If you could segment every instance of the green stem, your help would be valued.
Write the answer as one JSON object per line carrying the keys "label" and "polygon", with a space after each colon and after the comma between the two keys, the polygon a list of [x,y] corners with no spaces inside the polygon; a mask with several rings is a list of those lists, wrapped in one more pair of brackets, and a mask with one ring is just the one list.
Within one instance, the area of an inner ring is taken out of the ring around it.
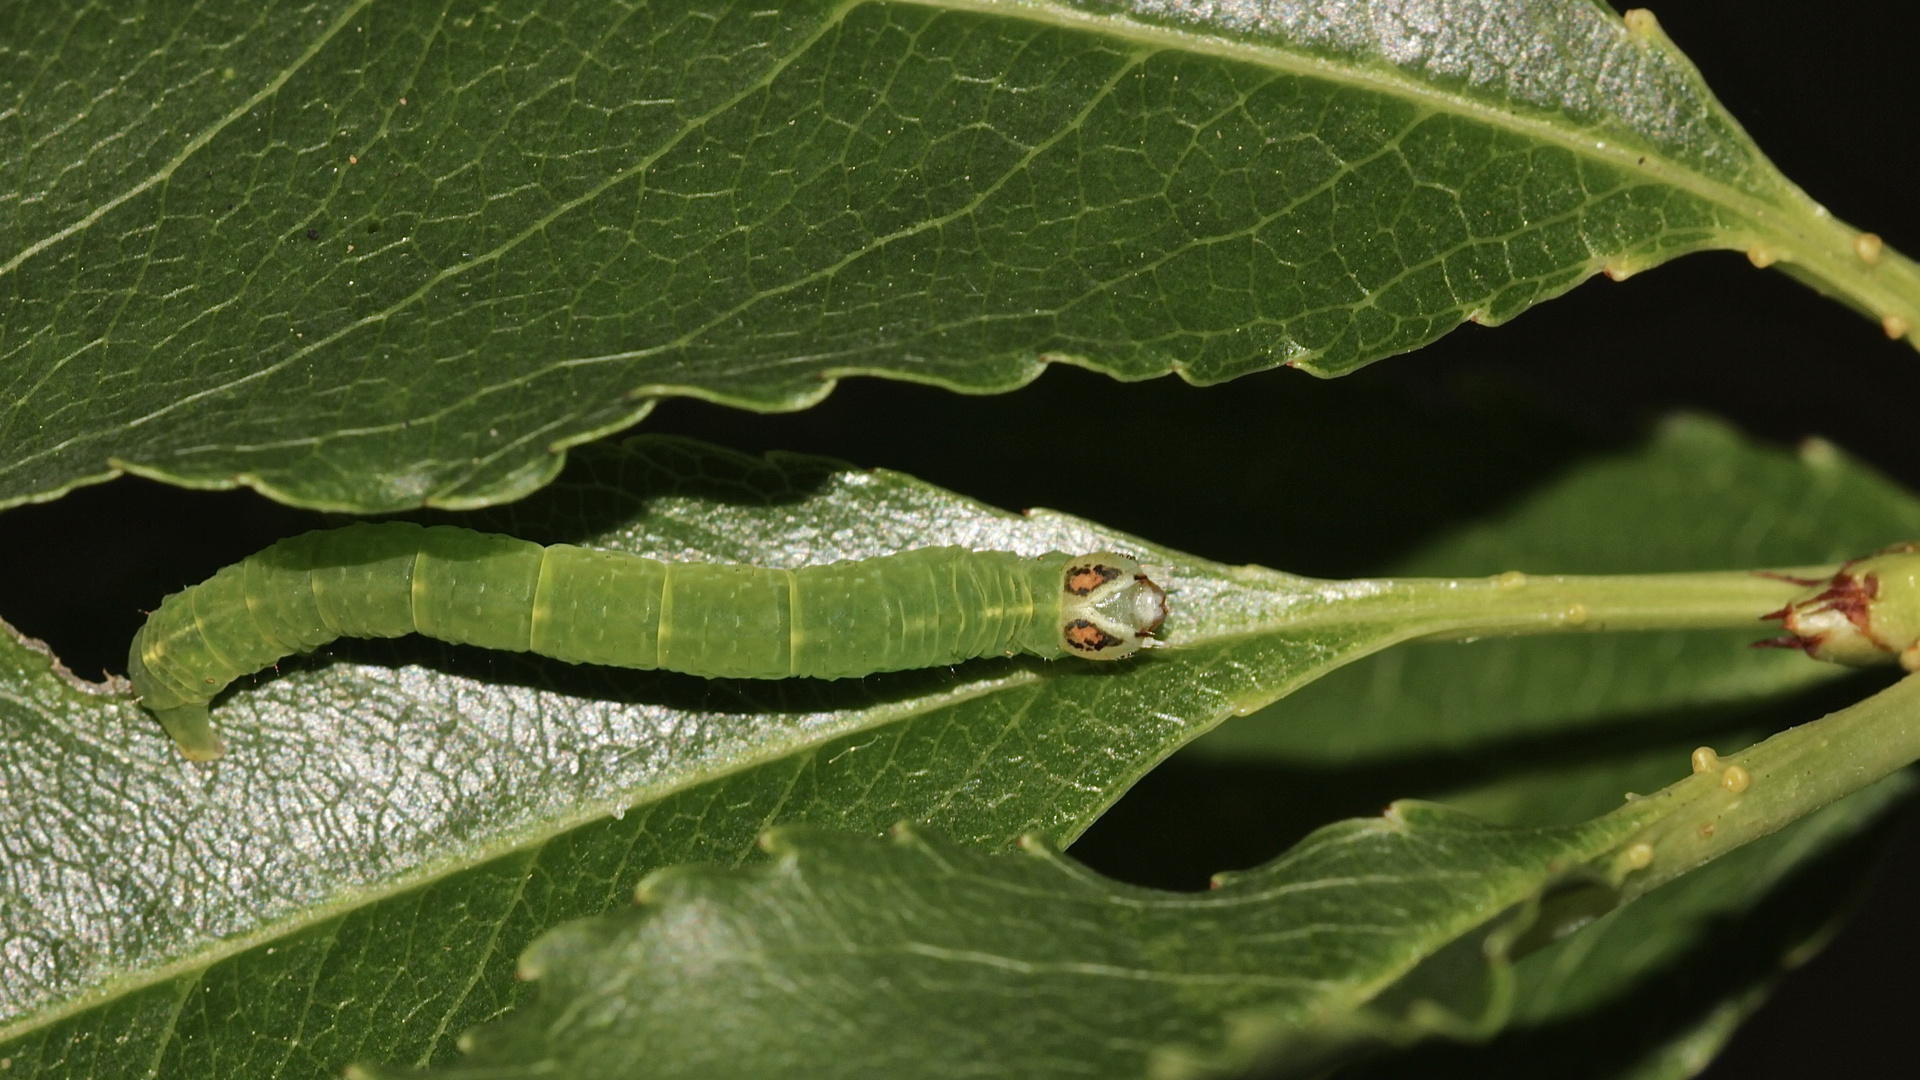
{"label": "green stem", "polygon": [[1842,301],[1874,319],[1891,338],[1903,338],[1920,348],[1920,266],[1873,237],[1838,219],[1793,186],[1794,212],[1749,210],[1757,240],[1748,250],[1749,259],[1762,266],[1778,263],[1778,268],[1821,292]]}
{"label": "green stem", "polygon": [[1332,602],[1318,614],[1321,619],[1394,621],[1411,629],[1410,639],[1469,640],[1480,637],[1543,633],[1718,628],[1765,630],[1760,619],[1805,590],[1805,586],[1784,578],[1824,579],[1836,572],[1833,566],[1762,572],[1735,571],[1647,575],[1594,576],[1506,574],[1480,579],[1404,579],[1329,583],[1321,595]]}
{"label": "green stem", "polygon": [[1724,759],[1703,748],[1694,755],[1695,774],[1653,795],[1632,801],[1607,817],[1643,823],[1604,860],[1609,875],[1621,885],[1621,900],[1633,898],[1737,847],[1771,833],[1824,806],[1888,776],[1920,758],[1920,675],[1910,676],[1865,701],[1778,735]]}

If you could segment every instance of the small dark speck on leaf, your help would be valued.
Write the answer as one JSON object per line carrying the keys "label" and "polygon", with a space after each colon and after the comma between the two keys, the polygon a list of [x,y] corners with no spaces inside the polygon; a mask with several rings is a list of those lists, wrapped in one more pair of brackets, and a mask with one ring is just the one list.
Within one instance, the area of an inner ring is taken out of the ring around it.
{"label": "small dark speck on leaf", "polygon": [[318,229],[308,229],[305,234],[307,239],[312,240],[318,240],[320,235]]}
{"label": "small dark speck on leaf", "polygon": [[370,234],[376,233],[380,231],[381,226],[378,221],[369,221],[366,226],[366,232]]}

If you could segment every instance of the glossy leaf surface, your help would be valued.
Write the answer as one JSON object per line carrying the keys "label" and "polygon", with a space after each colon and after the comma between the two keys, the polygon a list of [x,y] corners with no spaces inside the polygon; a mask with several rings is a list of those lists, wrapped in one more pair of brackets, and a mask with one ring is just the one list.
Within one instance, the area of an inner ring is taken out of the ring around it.
{"label": "glossy leaf surface", "polygon": [[[587,668],[415,642],[336,648],[233,693],[214,708],[230,754],[211,766],[182,763],[134,703],[61,676],[28,645],[10,645],[23,704],[5,730],[9,839],[7,1012],[21,1032],[106,995],[106,1008],[184,1008],[219,986],[239,988],[244,967],[307,940],[330,962],[340,934],[391,931],[390,904],[412,911],[438,890],[477,890],[472,904],[505,905],[494,918],[519,918],[527,875],[559,875],[561,896],[534,916],[546,923],[605,903],[613,878],[688,859],[737,860],[769,820],[794,817],[877,831],[907,808],[970,842],[997,847],[1028,831],[1070,839],[1157,760],[1230,713],[1247,711],[1353,657],[1452,622],[1391,604],[1390,591],[1195,561],[1057,514],[1007,515],[905,477],[802,458],[751,459],[681,439],[647,439],[584,453],[569,481],[476,523],[545,542],[566,540],[678,559],[796,565],[942,543],[1024,552],[1113,548],[1140,554],[1177,603],[1163,633],[1176,645],[1118,665],[993,661],[850,681],[718,681]],[[489,1006],[436,984],[437,1022],[382,1030],[427,1056]],[[543,866],[578,843],[621,868],[603,877]],[[192,1053],[220,1045],[137,1024],[156,1053]],[[489,923],[434,920],[455,935]],[[469,964],[506,964],[488,945]],[[60,1031],[98,1031],[90,1019]]]}
{"label": "glossy leaf surface", "polygon": [[11,388],[0,500],[37,499],[124,469],[196,486],[247,484],[299,505],[357,511],[483,505],[523,495],[557,474],[563,448],[633,423],[656,395],[693,395],[759,409],[803,408],[848,374],[877,374],[975,391],[1014,388],[1054,359],[1136,380],[1172,372],[1205,383],[1284,363],[1331,375],[1429,342],[1465,320],[1498,323],[1604,269],[1618,277],[1701,248],[1735,248],[1797,272],[1893,328],[1920,326],[1920,276],[1891,250],[1858,254],[1855,235],[1778,176],[1644,11],[1626,22],[1591,0],[1468,0],[1431,11],[1362,0],[1317,5],[811,2],[768,8],[719,2],[438,4],[319,0],[251,8],[146,6],[121,12],[73,1],[20,6],[0,29],[0,189],[16,192],[0,244],[0,376]]}
{"label": "glossy leaf surface", "polygon": [[[330,1074],[347,1060],[423,1061],[449,1057],[454,1036],[516,1001],[511,958],[542,928],[616,906],[644,871],[684,860],[739,861],[764,825],[793,819],[870,832],[909,812],[964,840],[995,846],[1035,829],[1069,839],[1156,759],[1247,700],[1233,695],[1280,672],[1318,670],[1368,641],[1322,625],[1301,638],[1228,635],[1206,645],[1207,626],[1231,627],[1304,582],[1160,556],[1186,587],[1189,643],[1136,669],[1082,674],[992,663],[848,685],[719,684],[532,665],[518,658],[410,646],[337,652],[235,693],[217,714],[235,738],[235,757],[207,772],[175,762],[150,723],[129,707],[52,677],[43,656],[19,654],[16,694],[36,703],[10,726],[9,789],[26,794],[10,843],[8,913],[38,920],[8,927],[15,1014],[3,1051],[26,1076],[122,1070],[155,1060],[167,1069]],[[928,535],[981,545],[1140,546],[1056,515],[1012,518],[904,479],[789,458],[766,464],[670,440],[586,456],[566,483],[479,524],[546,541],[591,539],[682,557],[800,560],[859,554]],[[1757,452],[1724,437],[1700,467],[1739,468]],[[1877,497],[1832,505],[1832,519],[1875,520]],[[1775,505],[1769,495],[1729,510],[1748,516]],[[78,879],[61,866],[100,866]]]}
{"label": "glossy leaf surface", "polygon": [[[1262,1075],[1313,1075],[1355,1044],[1410,1041],[1428,1033],[1480,1039],[1502,1027],[1516,1004],[1508,956],[1556,939],[1571,946],[1584,924],[1633,889],[1633,875],[1659,856],[1636,836],[1691,832],[1740,812],[1709,775],[1576,826],[1504,828],[1429,803],[1397,802],[1383,816],[1320,829],[1279,860],[1253,871],[1222,876],[1209,894],[1154,893],[1106,881],[1039,846],[1028,861],[935,842],[903,825],[892,844],[807,829],[776,830],[763,839],[775,862],[746,871],[673,870],[642,881],[637,912],[567,926],[534,943],[519,968],[541,991],[521,1016],[465,1040],[473,1060],[439,1072],[447,1077],[878,1075],[1187,1076],[1238,1073],[1256,1063]],[[1890,792],[1862,792],[1864,807],[1835,806],[1797,856],[1884,806]],[[1700,814],[1699,801],[1674,796],[1690,785],[1726,807]],[[1912,710],[1920,692],[1903,685],[1898,709]],[[1518,919],[1488,926],[1517,907]]]}

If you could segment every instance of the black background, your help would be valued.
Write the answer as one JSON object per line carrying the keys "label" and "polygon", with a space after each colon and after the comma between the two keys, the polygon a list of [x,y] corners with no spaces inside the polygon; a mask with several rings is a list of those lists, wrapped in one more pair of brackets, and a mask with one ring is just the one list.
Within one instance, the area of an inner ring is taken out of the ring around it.
{"label": "black background", "polygon": [[[688,402],[667,403],[640,430],[687,433],[746,450],[799,449],[902,470],[1006,508],[1051,505],[1209,557],[1329,575],[1368,572],[1453,516],[1486,511],[1584,449],[1625,441],[1670,408],[1704,409],[1783,445],[1819,433],[1920,491],[1920,353],[1884,338],[1877,325],[1734,253],[1691,256],[1620,283],[1595,280],[1499,329],[1463,328],[1434,346],[1329,384],[1283,370],[1204,390],[1165,380],[1125,387],[1078,371],[1054,370],[1021,394],[979,399],[875,380],[851,380],[823,405],[803,414],[761,418]],[[1695,0],[1655,9],[1662,23],[1781,169],[1843,219],[1879,232],[1892,247],[1920,256],[1920,185],[1915,185],[1920,68],[1912,59],[1916,20],[1909,5],[1857,0],[1822,5]],[[192,493],[124,479],[0,516],[0,560],[33,570],[0,578],[0,617],[49,642],[80,675],[123,670],[124,643],[159,596],[320,519],[244,493]],[[1911,971],[1920,970],[1920,833],[1906,833],[1854,919],[1827,950],[1790,976],[1705,1075],[1720,1080],[1813,1076],[1906,1077],[1920,1073],[1920,1034]],[[1287,838],[1247,839],[1245,822],[1160,812],[1152,802],[1191,797],[1177,772],[1145,783],[1074,852],[1117,877],[1178,887],[1199,886],[1198,872],[1275,855]],[[1421,434],[1453,428],[1490,398],[1522,399],[1555,430],[1559,452],[1515,454],[1536,432],[1503,428],[1436,452]],[[1061,448],[1091,439],[1140,461],[1140,482],[1094,489],[1065,482]],[[1435,471],[1434,498],[1364,507],[1337,493],[1391,468]],[[1379,410],[1377,434],[1314,427],[1303,401]],[[1235,439],[1263,444],[1246,462],[1247,485],[1230,492],[1182,481],[1196,468],[1231,468]],[[1306,524],[1261,505],[1265,494],[1313,495],[1317,483],[1342,511]],[[1476,486],[1441,482],[1472,473]]]}

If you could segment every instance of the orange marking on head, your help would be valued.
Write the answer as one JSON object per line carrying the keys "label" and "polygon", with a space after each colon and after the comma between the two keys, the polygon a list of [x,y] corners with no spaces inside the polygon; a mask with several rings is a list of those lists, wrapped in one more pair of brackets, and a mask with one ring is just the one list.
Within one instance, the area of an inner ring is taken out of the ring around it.
{"label": "orange marking on head", "polygon": [[1085,596],[1120,575],[1118,569],[1098,564],[1087,564],[1079,566],[1070,567],[1067,572],[1065,586],[1068,592],[1074,595]]}
{"label": "orange marking on head", "polygon": [[1065,627],[1064,636],[1068,645],[1075,649],[1092,652],[1111,647],[1121,642],[1086,620],[1074,620]]}

